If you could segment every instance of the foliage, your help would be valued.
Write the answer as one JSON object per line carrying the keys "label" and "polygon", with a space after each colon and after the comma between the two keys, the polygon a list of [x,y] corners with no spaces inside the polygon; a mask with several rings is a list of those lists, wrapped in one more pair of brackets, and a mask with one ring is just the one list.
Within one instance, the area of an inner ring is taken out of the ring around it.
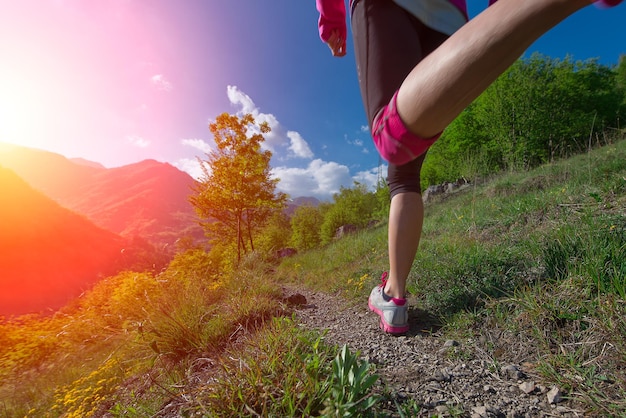
{"label": "foliage", "polygon": [[289,217],[284,212],[276,212],[268,219],[266,224],[260,231],[256,246],[257,250],[263,254],[271,255],[276,251],[289,246],[291,233],[291,226]]}
{"label": "foliage", "polygon": [[200,388],[194,395],[196,404],[186,408],[185,412],[201,411],[208,416],[318,416],[329,391],[330,361],[332,357],[333,348],[324,344],[322,337],[318,334],[301,328],[290,318],[276,318],[257,334],[246,339],[242,348],[228,350],[221,358],[218,374],[210,383]]}
{"label": "foliage", "polygon": [[[330,416],[377,414],[375,379],[367,365],[343,348],[332,362],[336,348],[325,346],[323,336],[300,328],[292,319],[272,319],[287,313],[278,280],[338,293],[362,302],[382,271],[387,269],[386,228],[377,227],[295,255],[270,268],[258,252],[249,251],[236,267],[222,261],[234,247],[186,248],[160,274],[125,272],[103,280],[75,302],[49,317],[27,316],[0,323],[0,398],[5,416],[105,416],[155,416],[163,413],[162,408],[184,398],[188,400],[181,413],[223,416],[315,416],[325,409]],[[611,145],[528,171],[503,173],[490,182],[426,205],[423,240],[408,281],[409,292],[424,313],[438,316],[447,334],[459,330],[474,342],[494,342],[480,347],[497,362],[519,357],[520,343],[525,347],[524,355],[546,382],[560,385],[593,415],[622,416],[626,413],[626,319],[626,225],[623,209],[626,198],[626,141],[614,138]],[[401,408],[415,412],[418,406],[408,403]],[[321,216],[330,210],[330,205],[318,208]]]}
{"label": "foliage", "polygon": [[254,251],[254,238],[269,216],[274,213],[283,209],[286,199],[286,195],[275,190],[278,179],[271,178],[269,164],[272,152],[260,149],[264,139],[263,134],[269,133],[270,129],[267,123],[256,125],[253,116],[249,114],[240,117],[223,113],[209,126],[218,149],[207,153],[207,161],[200,160],[204,178],[195,184],[190,201],[203,221],[209,236],[216,240],[234,242],[237,248],[237,261],[241,258],[242,252]]}
{"label": "foliage", "polygon": [[55,396],[55,403],[50,410],[54,413],[69,418],[79,418],[91,416],[95,416],[102,403],[112,396],[122,380],[124,373],[120,370],[121,366],[116,359],[109,359],[99,367],[88,375],[79,378],[67,386],[57,389]]}
{"label": "foliage", "polygon": [[170,263],[166,271],[168,275],[173,275],[178,276],[187,283],[192,281],[215,282],[219,280],[222,265],[221,258],[217,252],[211,251],[207,252],[200,248],[193,248],[177,254]]}
{"label": "foliage", "polygon": [[292,229],[291,241],[292,245],[296,247],[299,251],[309,250],[319,245],[321,241],[320,232],[323,218],[319,208],[308,205],[304,205],[297,208],[291,218],[291,231]]}
{"label": "foliage", "polygon": [[372,220],[380,221],[388,218],[389,212],[390,192],[388,184],[384,180],[380,179],[378,182],[374,191],[374,197],[375,205],[372,212]]}
{"label": "foliage", "polygon": [[372,215],[377,205],[376,199],[375,195],[367,190],[367,186],[355,181],[353,188],[340,187],[340,192],[333,196],[333,203],[325,213],[320,233],[322,244],[330,243],[335,236],[337,228],[344,225],[352,225],[358,228],[364,227],[372,219]]}
{"label": "foliage", "polygon": [[358,357],[358,353],[353,355],[348,349],[347,345],[344,345],[333,361],[332,366],[333,372],[332,376],[330,397],[325,401],[326,407],[323,412],[323,416],[336,417],[346,417],[361,416],[373,407],[379,399],[379,397],[370,393],[371,388],[378,379],[377,375],[370,374],[370,365],[365,361],[359,361]]}
{"label": "foliage", "polygon": [[618,87],[621,91],[623,95],[624,100],[623,104],[626,104],[626,54],[621,54],[618,65],[616,69],[616,80]]}
{"label": "foliage", "polygon": [[[191,358],[223,350],[235,333],[258,328],[267,320],[281,311],[280,291],[269,283],[258,259],[244,258],[242,265],[245,270],[235,271],[237,280],[231,280],[230,275],[208,270],[212,268],[211,255],[196,249],[178,255],[166,270],[157,276],[146,273],[126,272],[102,281],[75,303],[50,318],[28,317],[0,325],[0,378],[0,398],[7,400],[3,406],[11,416],[41,416],[54,405],[55,415],[88,416],[95,409],[102,413],[121,397],[131,376],[148,372],[156,367],[158,371],[151,378],[156,389],[145,393],[150,398],[143,400],[132,397],[132,403],[159,405],[159,397],[170,396],[169,392],[158,389],[175,383],[185,372],[179,369]],[[118,403],[117,410],[130,410],[137,407],[123,407]],[[16,387],[21,389],[18,396],[14,396]],[[154,414],[146,410],[145,416]]]}
{"label": "foliage", "polygon": [[[455,180],[460,177],[472,178],[474,174],[492,174],[502,170],[529,169],[544,163],[585,151],[593,138],[593,146],[601,140],[606,142],[605,131],[617,127],[626,115],[624,103],[626,96],[622,83],[623,63],[615,70],[600,64],[595,60],[573,62],[569,57],[562,60],[549,58],[536,53],[528,58],[517,61],[504,73],[448,127],[440,140],[432,147],[424,164],[422,178],[425,185]],[[468,172],[467,159],[478,161],[479,170]]]}

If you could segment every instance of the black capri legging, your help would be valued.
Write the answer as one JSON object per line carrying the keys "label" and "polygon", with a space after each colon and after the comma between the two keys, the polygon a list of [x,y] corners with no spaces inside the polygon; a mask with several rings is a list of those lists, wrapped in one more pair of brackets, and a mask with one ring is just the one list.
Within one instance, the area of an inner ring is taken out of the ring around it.
{"label": "black capri legging", "polygon": [[[391,99],[409,73],[421,60],[445,41],[448,36],[425,26],[421,21],[391,0],[357,0],[352,4],[351,21],[358,76],[362,97],[370,128],[376,115]],[[421,193],[420,172],[426,153],[418,158],[401,166],[389,163],[387,181],[392,197],[399,193],[410,192]]]}

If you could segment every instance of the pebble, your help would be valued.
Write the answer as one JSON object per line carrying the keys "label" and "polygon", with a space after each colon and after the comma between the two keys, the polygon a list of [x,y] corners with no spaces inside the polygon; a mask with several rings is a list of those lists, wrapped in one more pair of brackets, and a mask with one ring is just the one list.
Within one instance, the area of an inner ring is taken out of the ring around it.
{"label": "pebble", "polygon": [[563,400],[562,395],[562,394],[559,388],[555,386],[553,386],[547,394],[547,399],[549,404],[556,404],[562,401]]}
{"label": "pebble", "polygon": [[444,415],[448,414],[449,410],[448,406],[444,405],[439,405],[435,407],[435,409],[439,415]]}
{"label": "pebble", "polygon": [[487,408],[484,406],[478,406],[472,408],[472,415],[471,413],[472,418],[478,418],[487,417]]}
{"label": "pebble", "polygon": [[535,383],[530,381],[531,382],[524,382],[519,385],[519,389],[526,394],[530,394],[535,391],[536,388]]}
{"label": "pebble", "polygon": [[508,366],[503,366],[501,369],[501,373],[506,377],[513,380],[517,380],[522,378],[523,376],[522,372],[519,370],[518,366],[514,365],[506,365]]}
{"label": "pebble", "polygon": [[455,347],[460,346],[459,342],[458,342],[454,340],[446,340],[443,346],[447,348],[451,347]]}

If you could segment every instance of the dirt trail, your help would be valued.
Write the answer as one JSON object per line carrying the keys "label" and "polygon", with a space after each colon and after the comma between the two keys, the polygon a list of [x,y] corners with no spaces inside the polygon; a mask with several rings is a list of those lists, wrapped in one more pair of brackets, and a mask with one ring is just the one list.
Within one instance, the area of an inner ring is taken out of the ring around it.
{"label": "dirt trail", "polygon": [[[373,365],[382,382],[392,389],[395,398],[399,403],[412,401],[422,409],[413,416],[424,417],[428,416],[495,417],[572,417],[591,416],[583,411],[558,388],[545,386],[532,371],[532,365],[525,362],[523,350],[507,363],[501,363],[493,359],[484,347],[488,346],[487,340],[449,341],[443,339],[425,313],[415,309],[409,311],[410,330],[406,336],[396,337],[385,334],[378,328],[378,316],[369,311],[366,302],[351,305],[337,297],[322,293],[299,289],[298,293],[306,297],[306,304],[299,306],[295,313],[303,325],[312,329],[327,330],[325,342],[340,345],[347,344],[352,352],[360,351],[361,357]],[[389,410],[397,410],[391,404]]]}

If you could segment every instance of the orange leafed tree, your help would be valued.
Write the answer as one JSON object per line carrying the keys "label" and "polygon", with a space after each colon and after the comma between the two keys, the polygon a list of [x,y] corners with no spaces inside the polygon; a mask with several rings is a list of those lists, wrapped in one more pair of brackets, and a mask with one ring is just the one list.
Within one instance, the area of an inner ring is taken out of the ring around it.
{"label": "orange leafed tree", "polygon": [[203,222],[203,226],[210,238],[229,241],[237,245],[237,259],[240,260],[242,254],[254,249],[254,236],[270,217],[271,214],[284,208],[287,196],[283,193],[276,191],[277,179],[272,178],[270,172],[270,160],[273,153],[260,147],[265,139],[263,135],[269,133],[270,129],[267,123],[257,124],[251,114],[240,117],[223,112],[209,126],[217,148],[206,154],[207,160],[199,159],[203,172],[201,179],[195,183],[190,201]]}

